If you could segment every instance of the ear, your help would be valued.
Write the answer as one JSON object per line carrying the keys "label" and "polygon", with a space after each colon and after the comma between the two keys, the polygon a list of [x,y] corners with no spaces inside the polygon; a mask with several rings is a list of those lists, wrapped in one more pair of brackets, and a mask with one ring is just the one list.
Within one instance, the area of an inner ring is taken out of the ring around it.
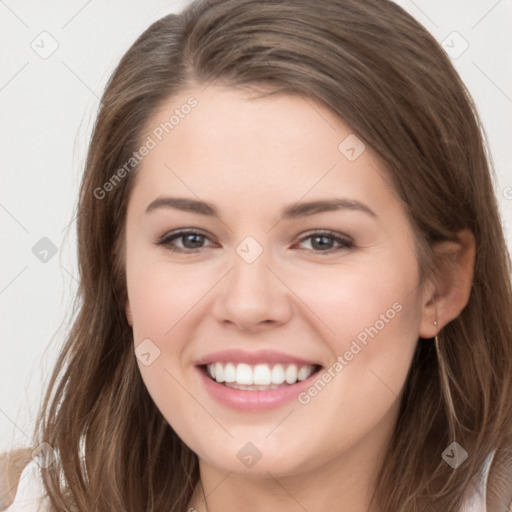
{"label": "ear", "polygon": [[[467,304],[470,296],[473,279],[475,255],[475,241],[474,236],[470,230],[466,229],[457,233],[457,241],[449,241],[439,242],[433,249],[439,265],[439,271],[425,284],[423,298],[423,306],[420,324],[419,335],[423,338],[433,338],[447,324],[458,316]],[[437,320],[437,326],[433,323]]]}
{"label": "ear", "polygon": [[125,309],[126,315],[128,323],[132,328],[133,326],[133,321],[131,309],[130,304],[128,299],[126,300]]}

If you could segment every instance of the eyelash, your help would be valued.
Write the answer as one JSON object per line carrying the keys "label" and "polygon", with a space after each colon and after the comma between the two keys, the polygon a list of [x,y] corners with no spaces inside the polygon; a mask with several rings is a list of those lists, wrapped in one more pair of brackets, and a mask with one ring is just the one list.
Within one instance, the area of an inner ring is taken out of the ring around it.
{"label": "eyelash", "polygon": [[[330,254],[344,250],[354,248],[354,244],[353,240],[345,236],[341,236],[337,233],[326,230],[322,230],[309,233],[307,236],[302,237],[299,241],[299,244],[309,239],[322,237],[329,238],[340,244],[340,247],[323,250],[305,249],[308,251],[321,254]],[[184,238],[190,235],[198,235],[202,237],[208,238],[206,234],[196,230],[183,230],[174,233],[170,233],[163,236],[154,243],[158,246],[163,246],[170,251],[178,253],[195,253],[205,247],[201,247],[193,249],[186,249],[179,248],[171,243],[177,239]]]}

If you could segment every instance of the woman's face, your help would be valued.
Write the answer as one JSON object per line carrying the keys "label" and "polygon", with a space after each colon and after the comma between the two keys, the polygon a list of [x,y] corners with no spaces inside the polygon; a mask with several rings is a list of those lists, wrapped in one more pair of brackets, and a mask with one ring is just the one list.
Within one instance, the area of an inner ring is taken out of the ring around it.
{"label": "woman's face", "polygon": [[426,300],[419,284],[419,269],[411,227],[381,163],[370,147],[365,148],[348,126],[321,104],[298,96],[278,95],[257,99],[238,89],[210,86],[203,90],[194,87],[170,99],[151,120],[144,135],[146,150],[129,202],[126,227],[127,315],[132,326],[139,368],[150,395],[171,426],[205,464],[236,473],[291,475],[325,466],[363,446],[382,445],[394,429],[399,402],[424,317]]}

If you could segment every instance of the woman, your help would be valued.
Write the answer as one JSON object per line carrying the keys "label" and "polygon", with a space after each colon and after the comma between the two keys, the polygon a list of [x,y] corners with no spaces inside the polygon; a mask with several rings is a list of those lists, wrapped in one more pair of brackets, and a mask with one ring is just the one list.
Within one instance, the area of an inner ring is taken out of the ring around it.
{"label": "woman", "polygon": [[342,511],[504,511],[512,501],[511,441],[512,339],[510,268],[478,119],[469,94],[436,40],[398,6],[385,0],[283,1],[222,0],[196,3],[153,24],[126,53],[107,86],[93,134],[80,194],[78,224],[80,275],[79,313],[57,365],[40,415],[38,465],[32,462],[20,480],[21,494],[41,478],[46,510],[129,511],[333,510]]}

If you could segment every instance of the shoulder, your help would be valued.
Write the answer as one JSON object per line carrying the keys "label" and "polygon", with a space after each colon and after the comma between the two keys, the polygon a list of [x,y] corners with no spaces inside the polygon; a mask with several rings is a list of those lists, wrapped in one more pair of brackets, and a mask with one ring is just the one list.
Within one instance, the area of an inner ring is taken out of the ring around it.
{"label": "shoulder", "polygon": [[487,482],[487,502],[488,508],[487,512],[494,512],[495,510],[501,512],[512,511],[512,445],[509,445],[494,452],[494,457],[490,469]]}
{"label": "shoulder", "polygon": [[0,510],[7,512],[45,512],[49,510],[46,495],[40,474],[40,469],[35,459],[30,456],[30,450],[22,450],[23,453],[7,454],[3,454],[0,458],[0,468],[2,487],[2,499],[0,502]]}
{"label": "shoulder", "polygon": [[0,454],[0,510],[6,509],[8,505],[10,505],[14,499],[22,472],[31,459],[31,452],[29,448],[17,449],[6,452]]}
{"label": "shoulder", "polygon": [[475,480],[474,484],[468,489],[462,512],[503,512],[512,511],[512,460],[510,457],[511,452],[494,450],[487,458],[480,473]]}
{"label": "shoulder", "polygon": [[488,512],[486,506],[487,485],[490,467],[494,459],[495,452],[492,452],[486,459],[481,471],[476,476],[466,491],[463,507],[460,512]]}

